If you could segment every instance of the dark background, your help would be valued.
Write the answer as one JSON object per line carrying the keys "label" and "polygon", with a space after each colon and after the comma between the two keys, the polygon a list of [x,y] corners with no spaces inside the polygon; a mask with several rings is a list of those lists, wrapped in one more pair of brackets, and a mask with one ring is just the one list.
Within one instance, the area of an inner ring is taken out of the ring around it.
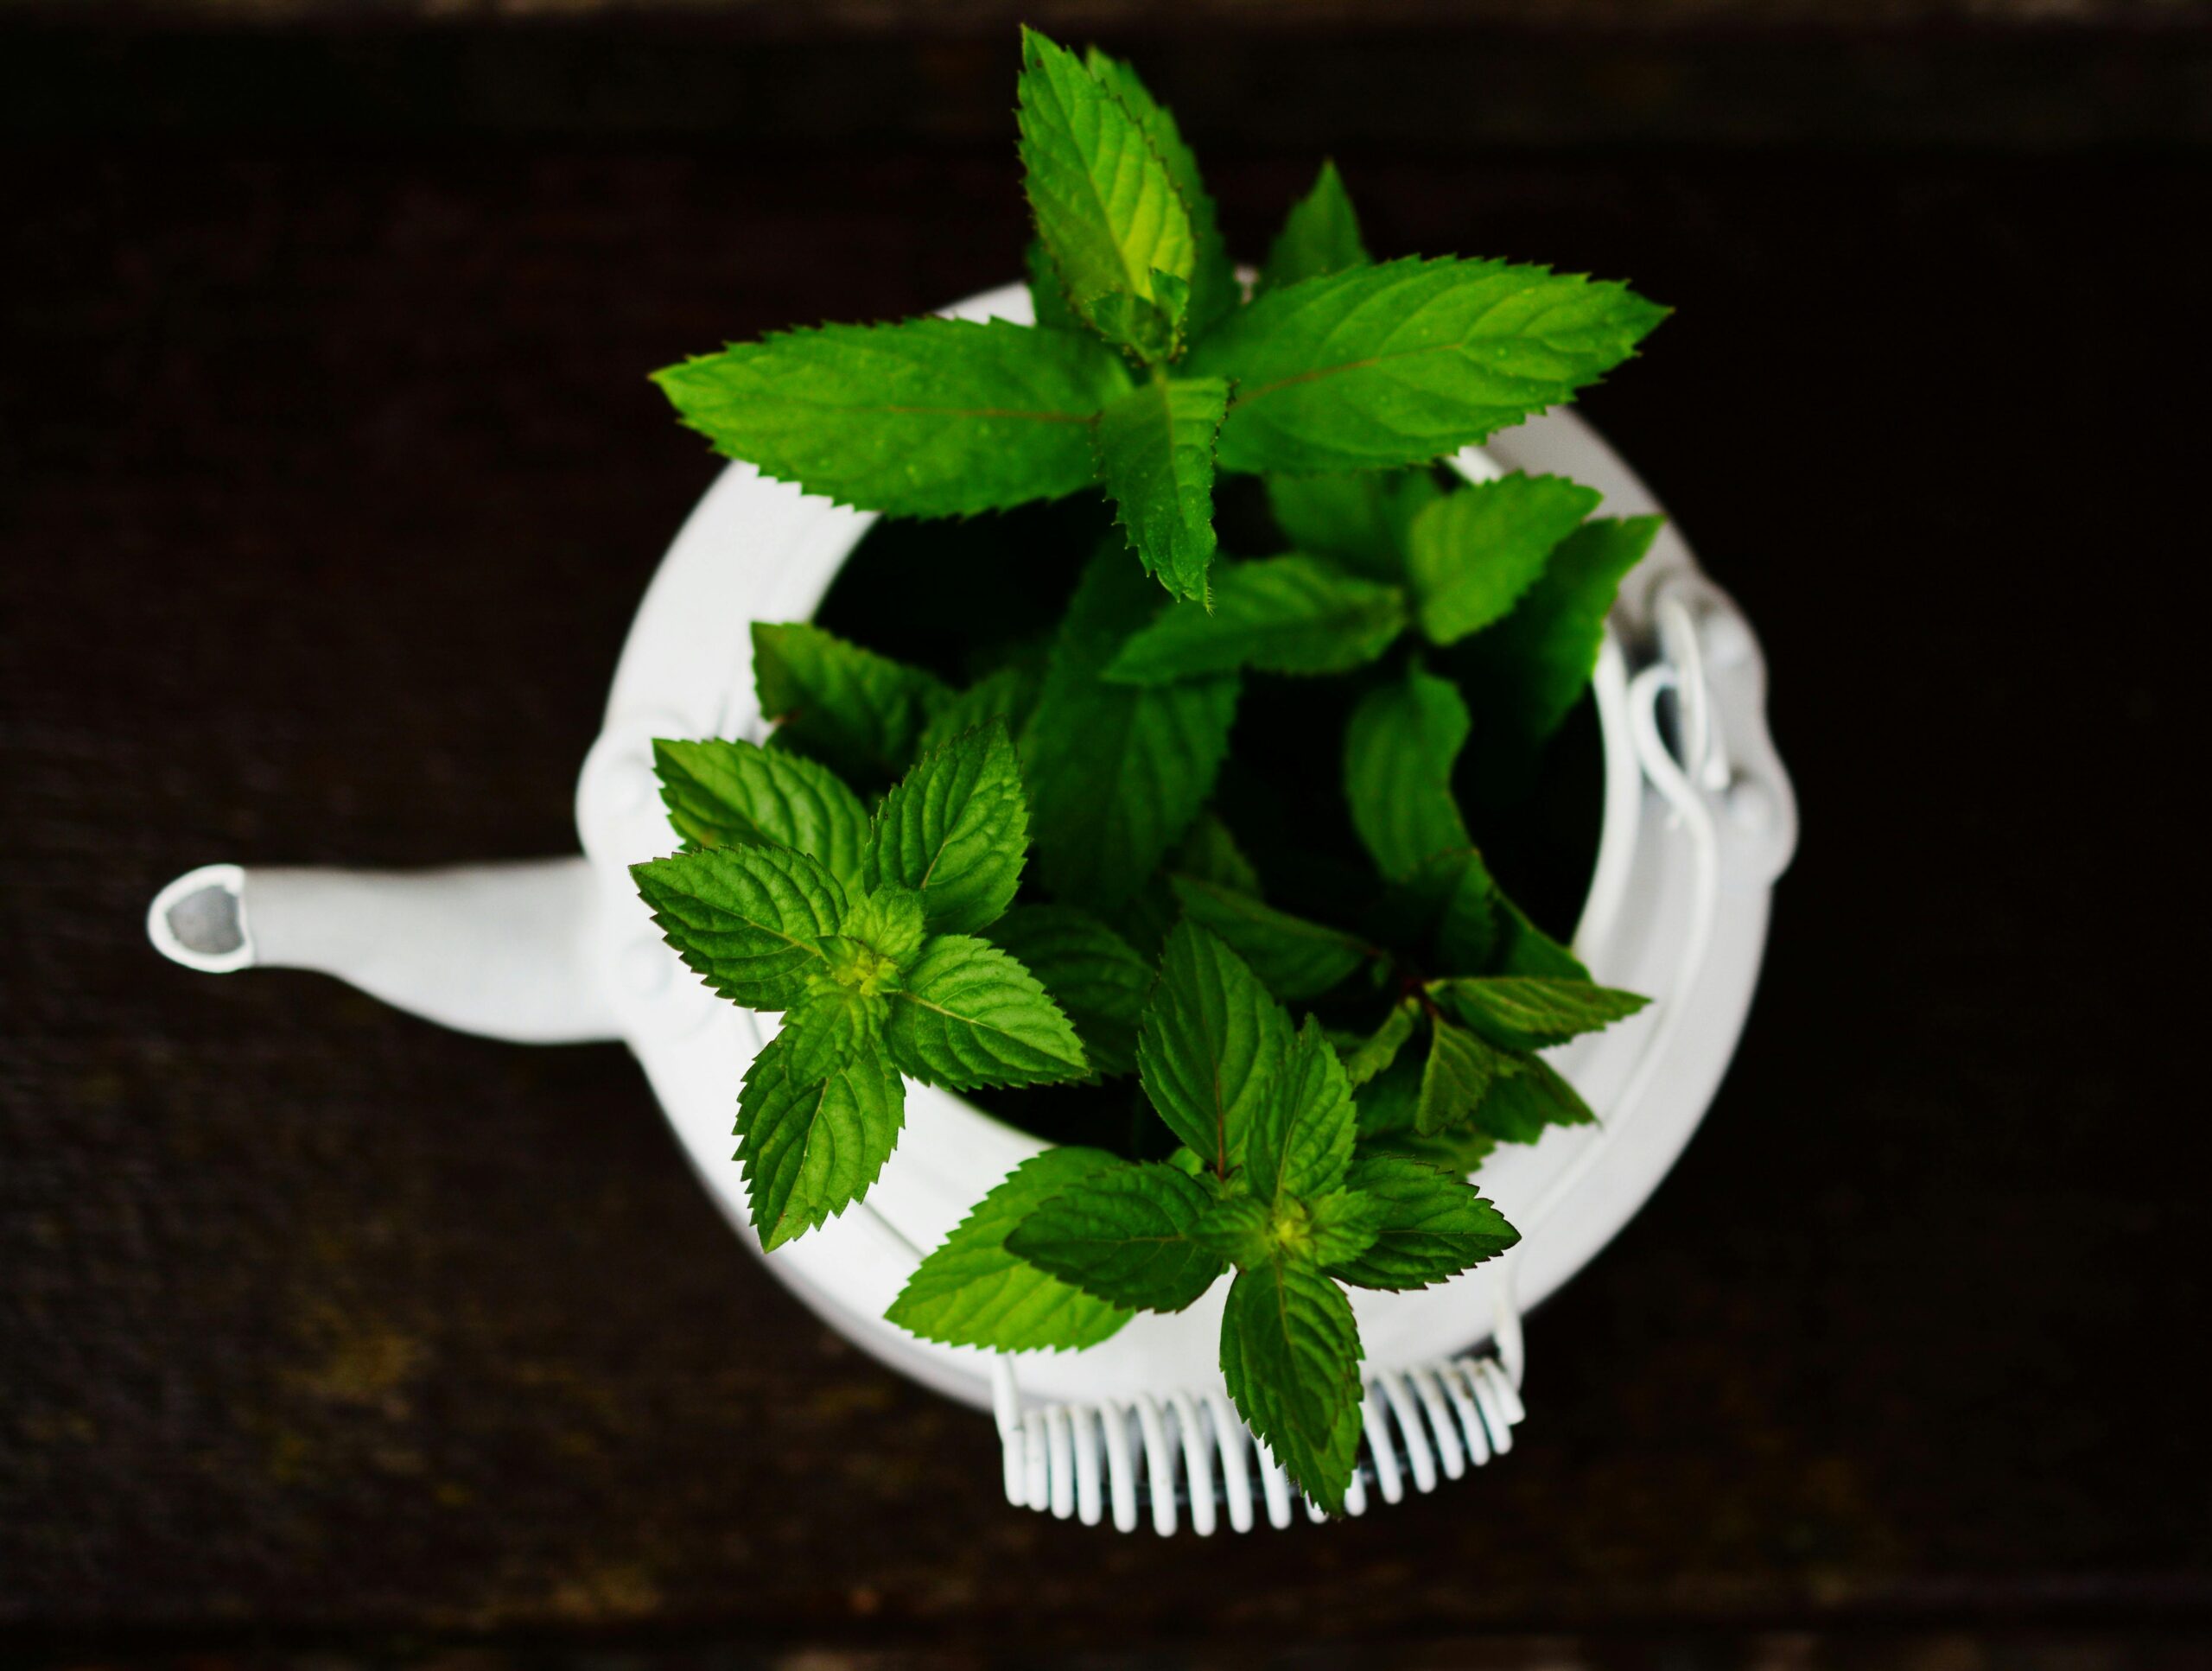
{"label": "dark background", "polygon": [[[0,4],[0,1658],[454,1655],[581,1665],[1026,1663],[1051,1650],[1348,1664],[2169,1667],[2212,1660],[2212,1473],[2203,1435],[2202,1086],[2183,1061],[2203,982],[2186,963],[2204,919],[2192,826],[2203,565],[2212,25],[2202,5],[1728,0],[978,5],[875,0],[539,10],[332,0],[66,9]],[[1499,253],[1630,277],[1680,313],[1588,407],[1760,627],[1806,827],[1744,1049],[1698,1140],[1648,1210],[1531,1325],[1533,1415],[1513,1456],[1473,1479],[1344,1527],[1162,1544],[1007,1509],[988,1424],[844,1349],[749,1259],[707,1203],[620,1049],[522,1050],[445,1033],[313,975],[191,976],[157,960],[140,917],[161,882],[208,859],[401,865],[568,850],[572,783],[639,588],[715,465],[642,379],[649,367],[777,324],[906,315],[1012,276],[1024,232],[1010,123],[1015,14],[1127,49],[1185,117],[1241,252],[1255,254],[1324,150],[1343,164],[1378,251]]]}

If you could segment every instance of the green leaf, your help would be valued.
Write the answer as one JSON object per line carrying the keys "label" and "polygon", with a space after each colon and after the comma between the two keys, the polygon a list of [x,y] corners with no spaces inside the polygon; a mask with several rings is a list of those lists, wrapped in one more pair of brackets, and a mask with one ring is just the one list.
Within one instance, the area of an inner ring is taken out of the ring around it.
{"label": "green leaf", "polygon": [[1110,681],[1153,685],[1245,667],[1288,675],[1346,671],[1376,659],[1393,642],[1408,621],[1404,591],[1349,575],[1315,557],[1294,556],[1221,565],[1215,569],[1211,613],[1193,602],[1171,607],[1127,643],[1105,672]]}
{"label": "green leaf", "polygon": [[1196,252],[1190,215],[1160,156],[1130,108],[1070,52],[1025,27],[1018,113],[1025,187],[1039,229],[1077,311],[1096,321],[1096,302],[1115,293],[1149,302],[1155,297],[1154,271],[1187,283],[1193,275]]}
{"label": "green leaf", "polygon": [[1326,1270],[1357,1260],[1375,1242],[1382,1229],[1385,1216],[1383,1204],[1346,1186],[1317,1196],[1310,1204],[1307,1219],[1307,1255],[1313,1263]]}
{"label": "green leaf", "polygon": [[1472,1115],[1490,1088],[1502,1059],[1500,1052],[1476,1034],[1439,1018],[1432,1018],[1430,1050],[1423,1070],[1414,1127],[1422,1134],[1434,1134]]}
{"label": "green leaf", "polygon": [[899,776],[911,762],[918,739],[931,715],[952,699],[948,687],[925,670],[877,655],[810,624],[755,622],[751,628],[755,683],[762,714],[779,726],[774,740],[822,761],[849,780],[867,781]]}
{"label": "green leaf", "polygon": [[1452,881],[1444,894],[1435,928],[1435,946],[1441,966],[1451,972],[1481,970],[1488,967],[1497,953],[1504,912],[1514,909],[1497,887],[1479,853],[1471,848],[1449,856],[1448,870]]}
{"label": "green leaf", "polygon": [[1503,619],[1537,581],[1551,554],[1599,503],[1599,492],[1564,478],[1514,473],[1493,480],[1467,485],[1421,512],[1410,527],[1408,568],[1416,592],[1418,617],[1426,636],[1446,645]]}
{"label": "green leaf", "polygon": [[1426,989],[1465,1023],[1494,1044],[1507,1050],[1529,1050],[1560,1044],[1581,1033],[1597,1031],[1646,1007],[1649,1000],[1638,994],[1577,980],[1503,976],[1446,979],[1430,982]]}
{"label": "green leaf", "polygon": [[1165,874],[1154,874],[1138,893],[1113,910],[1098,914],[1150,963],[1156,965],[1169,931],[1179,918],[1179,909]]}
{"label": "green leaf", "polygon": [[796,1082],[814,1082],[861,1058],[879,1058],[889,1003],[881,994],[866,993],[829,979],[817,982],[787,1010],[779,1039],[787,1039],[788,1072]]}
{"label": "green leaf", "polygon": [[1045,1083],[1082,1078],[1091,1071],[1076,1032],[1033,975],[1007,953],[981,939],[947,933],[927,941],[893,1000],[885,1039],[900,1070],[925,1082],[956,1090]]}
{"label": "green leaf", "polygon": [[1270,250],[1255,289],[1277,289],[1298,282],[1368,264],[1370,259],[1362,238],[1357,215],[1333,161],[1325,161],[1313,189],[1294,206]]}
{"label": "green leaf", "polygon": [[1094,432],[1098,475],[1116,507],[1116,519],[1146,570],[1175,597],[1203,601],[1207,594],[1207,572],[1217,545],[1212,523],[1213,448],[1227,397],[1226,385],[1218,379],[1172,380],[1155,377],[1103,409]]}
{"label": "green leaf", "polygon": [[1496,1207],[1459,1176],[1403,1158],[1380,1156],[1358,1160],[1346,1180],[1349,1190],[1370,1200],[1379,1210],[1376,1236],[1365,1250],[1355,1257],[1330,1263],[1327,1274],[1346,1282],[1370,1289],[1401,1291],[1428,1287],[1507,1250],[1519,1241],[1519,1235]]}
{"label": "green leaf", "polygon": [[891,969],[869,968],[863,955],[871,952],[893,969],[903,968],[926,936],[921,897],[910,888],[887,884],[851,900],[845,924],[845,939],[858,944],[848,946],[836,942],[824,943],[835,959],[842,950],[849,962],[849,982],[863,982],[874,976],[874,989],[880,989]]}
{"label": "green leaf", "polygon": [[1391,1064],[1367,1082],[1355,1088],[1358,1140],[1362,1145],[1375,1138],[1412,1133],[1415,1129],[1421,1085],[1426,1069],[1427,1052],[1409,1052],[1402,1049]]}
{"label": "green leaf", "polygon": [[1662,523],[1656,515],[1618,520],[1599,519],[1586,523],[1554,550],[1541,575],[1506,619],[1463,645],[1464,680],[1484,698],[1484,711],[1519,729],[1529,743],[1539,742],[1556,731],[1587,686],[1602,646],[1605,620],[1622,581],[1648,551]]}
{"label": "green leaf", "polygon": [[1224,822],[1217,814],[1208,811],[1200,813],[1173,857],[1173,869],[1233,892],[1257,897],[1262,892],[1260,877]]}
{"label": "green leaf", "polygon": [[1493,958],[1500,973],[1586,982],[1592,979],[1588,971],[1566,946],[1540,930],[1502,891],[1494,891],[1491,898],[1497,918],[1497,947]]}
{"label": "green leaf", "polygon": [[1146,1094],[1171,1130],[1217,1172],[1239,1164],[1249,1134],[1276,1075],[1285,1070],[1294,1044],[1290,1020],[1246,964],[1214,935],[1185,921],[1170,932],[1163,956],[1160,979],[1143,1014],[1137,1046],[1139,1071]]}
{"label": "green leaf", "polygon": [[822,863],[791,848],[763,846],[710,848],[632,866],[632,876],[672,949],[719,994],[749,1008],[785,1010],[805,994],[810,978],[828,974],[830,961],[822,942],[839,930],[848,912],[847,895]]}
{"label": "green leaf", "polygon": [[867,810],[836,774],[812,759],[741,741],[655,740],[655,770],[672,826],[686,841],[700,848],[766,844],[791,847],[817,859],[843,884],[858,883],[868,822]]}
{"label": "green leaf", "polygon": [[1423,1013],[1418,999],[1409,995],[1395,1006],[1372,1035],[1360,1044],[1344,1063],[1347,1081],[1356,1090],[1390,1066],[1414,1032]]}
{"label": "green leaf", "polygon": [[654,378],[688,425],[708,437],[716,450],[836,502],[903,516],[960,516],[1066,495],[1092,483],[1090,429],[1096,413],[1129,386],[1122,359],[1094,336],[989,321],[923,318],[879,326],[830,325],[777,334],[664,369]]}
{"label": "green leaf", "polygon": [[1071,906],[1027,904],[1016,905],[990,927],[988,937],[1029,969],[1073,1024],[1094,1069],[1112,1077],[1134,1071],[1138,1024],[1155,977],[1154,967],[1109,927],[1090,913]]}
{"label": "green leaf", "polygon": [[781,1032],[758,1054],[747,1073],[739,1101],[737,1159],[748,1185],[752,1221],[766,1249],[776,1248],[863,1198],[895,1146],[903,1121],[903,1083],[878,1054],[864,1053],[817,1079],[792,1072],[789,1035]]}
{"label": "green leaf", "polygon": [[919,748],[925,752],[942,747],[965,732],[982,728],[994,722],[1002,725],[1010,736],[1019,734],[1036,700],[1039,673],[1031,666],[1016,664],[1001,667],[940,705],[921,734]]}
{"label": "green leaf", "polygon": [[1192,351],[1192,374],[1222,376],[1236,385],[1219,440],[1219,467],[1236,471],[1336,472],[1421,462],[1452,453],[1568,397],[1626,359],[1665,312],[1621,286],[1496,261],[1409,258],[1306,280],[1258,296]]}
{"label": "green leaf", "polygon": [[1535,1143],[1549,1126],[1573,1126],[1594,1123],[1596,1115],[1567,1081],[1540,1057],[1526,1052],[1506,1056],[1499,1072],[1474,1115],[1475,1124],[1489,1139],[1521,1143]]}
{"label": "green leaf", "polygon": [[1271,514],[1288,541],[1302,551],[1328,557],[1370,576],[1395,582],[1403,579],[1410,524],[1420,512],[1443,495],[1432,466],[1303,476],[1268,475],[1266,488]]}
{"label": "green leaf", "polygon": [[[1186,297],[1186,287],[1167,275],[1155,271],[1151,276],[1156,301],[1116,293],[1100,296],[1090,306],[1090,324],[1104,337],[1148,365],[1159,367],[1178,354],[1181,331],[1181,309]],[[1211,436],[1207,448],[1211,458]]]}
{"label": "green leaf", "polygon": [[867,886],[901,884],[919,893],[926,924],[932,932],[970,933],[994,922],[1014,899],[1027,848],[1027,812],[1019,763],[1004,727],[995,724],[964,734],[925,755],[886,797],[876,812],[865,854]]}
{"label": "green leaf", "polygon": [[1241,1272],[1229,1291],[1221,1339],[1221,1366],[1230,1396],[1249,1426],[1303,1490],[1328,1512],[1340,1512],[1357,1458],[1363,1392],[1360,1372],[1363,1352],[1349,1300],[1336,1282],[1305,1263],[1280,1260]]}
{"label": "green leaf", "polygon": [[1569,951],[1536,927],[1497,885],[1477,850],[1470,847],[1434,854],[1391,884],[1376,914],[1376,934],[1393,944],[1433,938],[1437,969],[1448,975],[1519,974],[1587,981],[1588,974]]}
{"label": "green leaf", "polygon": [[1357,1153],[1361,1159],[1393,1157],[1416,1161],[1463,1179],[1475,1173],[1496,1147],[1497,1140],[1472,1124],[1464,1124],[1439,1133],[1424,1134],[1408,1129],[1382,1134],[1371,1139],[1363,1138]]}
{"label": "green leaf", "polygon": [[1190,217],[1194,250],[1186,317],[1189,332],[1199,335],[1243,298],[1219,227],[1216,206],[1205,189],[1197,162],[1172,115],[1153,98],[1133,68],[1092,47],[1085,54],[1085,65],[1099,85],[1116,96],[1141,127],[1163,163]]}
{"label": "green leaf", "polygon": [[1066,1189],[1122,1164],[1109,1153],[1090,1148],[1061,1146],[1035,1155],[1015,1168],[917,1268],[886,1314],[889,1320],[925,1340],[1010,1351],[1078,1349],[1099,1344],[1118,1331],[1135,1313],[1090,1295],[1020,1258],[1006,1248],[1007,1235],[1040,1205]]}
{"label": "green leaf", "polygon": [[1402,680],[1371,690],[1355,708],[1345,732],[1344,786],[1354,827],[1384,876],[1394,879],[1407,877],[1435,855],[1471,845],[1451,785],[1452,768],[1471,727],[1466,706],[1450,682],[1429,674],[1414,662]]}
{"label": "green leaf", "polygon": [[1217,935],[1243,960],[1274,996],[1287,1004],[1316,998],[1334,988],[1363,963],[1380,955],[1376,949],[1351,935],[1274,909],[1248,894],[1179,874],[1169,879],[1186,918]]}
{"label": "green leaf", "polygon": [[1063,899],[1111,912],[1143,886],[1190,825],[1210,794],[1227,749],[1239,685],[1230,675],[1152,689],[1109,684],[1099,677],[1128,636],[1155,607],[1158,593],[1120,552],[1095,556],[1076,592],[1054,645],[1038,703],[1020,742],[1030,791],[1035,874],[1049,891]]}
{"label": "green leaf", "polygon": [[1200,1232],[1211,1199],[1201,1185],[1172,1165],[1155,1162],[1125,1164],[1075,1182],[1033,1210],[1006,1239],[1008,1249],[1043,1270],[1108,1303],[1165,1312],[1180,1312],[1201,1297],[1224,1269],[1223,1260]]}
{"label": "green leaf", "polygon": [[1088,329],[1087,322],[1075,312],[1061,278],[1041,238],[1031,238],[1025,253],[1025,265],[1035,323],[1038,327],[1081,333]]}
{"label": "green leaf", "polygon": [[1310,1018],[1299,1032],[1286,1070],[1276,1076],[1259,1104],[1244,1150],[1243,1168],[1255,1194],[1268,1202],[1283,1196],[1307,1202],[1342,1185],[1352,1153],[1357,1126],[1353,1097],[1342,1065],[1319,1023]]}

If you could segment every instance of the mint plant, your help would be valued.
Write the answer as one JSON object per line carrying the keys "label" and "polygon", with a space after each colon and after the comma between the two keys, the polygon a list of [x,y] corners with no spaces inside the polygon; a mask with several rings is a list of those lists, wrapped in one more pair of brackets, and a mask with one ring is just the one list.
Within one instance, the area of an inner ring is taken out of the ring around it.
{"label": "mint plant", "polygon": [[1500,262],[1451,257],[1369,263],[1348,198],[1332,168],[1294,213],[1246,300],[1191,152],[1174,124],[1127,66],[1094,50],[1082,59],[1026,29],[1019,91],[1020,152],[1040,248],[1032,257],[1037,325],[924,319],[883,326],[830,325],[781,334],[666,369],[658,379],[685,420],[725,453],[842,503],[912,517],[965,515],[1103,486],[1141,563],[1176,598],[1205,601],[1216,543],[1211,511],[1215,470],[1308,474],[1426,464],[1567,397],[1626,359],[1664,312],[1621,285]]}
{"label": "mint plant", "polygon": [[[1370,260],[1344,181],[1326,164],[1248,286],[1235,270],[1189,147],[1128,66],[1024,32],[1019,145],[1038,236],[1027,257],[1035,325],[924,321],[790,331],[670,368],[658,378],[683,418],[724,451],[815,493],[905,518],[964,516],[1092,491],[1112,508],[1097,539],[1034,552],[1069,577],[1050,632],[996,629],[954,572],[935,582],[967,607],[959,666],[887,657],[814,623],[754,623],[752,647],[767,742],[664,740],[655,760],[679,853],[637,867],[637,883],[671,946],[721,996],[783,1018],[738,1093],[737,1146],[763,1246],[773,1249],[861,1200],[895,1150],[908,1078],[967,1093],[1058,1097],[1095,1140],[1052,1147],[1014,1170],[918,1267],[888,1316],[924,1339],[1005,1351],[1084,1349],[1143,1311],[1179,1312],[1225,1281],[1220,1366],[1238,1411],[1306,1492],[1336,1510],[1356,1468],[1363,1376],[1349,1291],[1420,1288],[1512,1247],[1518,1235],[1470,1179],[1491,1148],[1595,1117],[1542,1052],[1632,1014],[1644,1001],[1602,986],[1501,887],[1470,825],[1468,792],[1507,800],[1583,699],[1618,583],[1651,544],[1657,520],[1599,518],[1596,492],[1554,476],[1459,481],[1434,461],[1570,395],[1625,359],[1664,312],[1622,286],[1488,260]],[[1254,476],[1269,527],[1257,551],[1225,548],[1217,528],[1217,477]],[[1252,753],[1255,725],[1293,694],[1326,715],[1287,756]],[[1318,772],[1342,790],[1329,818],[1253,817],[1251,796],[1305,790]],[[1357,855],[1305,879],[1283,852],[1332,842]]]}

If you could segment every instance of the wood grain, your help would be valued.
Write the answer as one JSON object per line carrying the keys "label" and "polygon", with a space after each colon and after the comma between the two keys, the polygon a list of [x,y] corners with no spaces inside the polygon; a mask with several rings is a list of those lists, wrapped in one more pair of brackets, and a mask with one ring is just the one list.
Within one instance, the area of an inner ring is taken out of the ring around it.
{"label": "wood grain", "polygon": [[[1703,1133],[1652,1205],[1531,1327],[1533,1416],[1520,1450],[1478,1478],[1352,1525],[1193,1546],[1062,1527],[1000,1503],[989,1427],[846,1350],[741,1250],[686,1170],[632,1062],[616,1048],[524,1051],[442,1033],[310,975],[189,976],[146,949],[139,914],[162,880],[205,860],[409,864],[565,849],[575,772],[639,587],[714,467],[642,379],[677,354],[788,321],[895,315],[1003,279],[1022,235],[1006,146],[324,137],[202,133],[17,146],[0,162],[7,285],[0,320],[0,1621],[46,1640],[191,1647],[455,1634],[541,1642],[623,1630],[938,1647],[1241,1639],[1314,1654],[1483,1631],[2206,1621],[2212,1600],[2197,1391],[2172,1368],[2203,1304],[2190,978],[2159,972],[2202,911],[2191,779],[2202,434],[2152,413],[2202,365],[2191,232],[2209,205],[2203,162],[1603,152],[1552,159],[1340,150],[1378,249],[1490,249],[1635,278],[1681,312],[1588,410],[1645,473],[1764,632],[1807,825],[1748,1041]],[[1234,238],[1257,248],[1306,165],[1254,148],[1217,169]]]}

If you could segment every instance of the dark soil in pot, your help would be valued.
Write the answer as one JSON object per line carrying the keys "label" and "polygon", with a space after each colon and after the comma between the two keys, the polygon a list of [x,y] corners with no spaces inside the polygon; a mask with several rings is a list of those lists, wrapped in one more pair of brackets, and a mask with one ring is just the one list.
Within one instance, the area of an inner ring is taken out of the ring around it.
{"label": "dark soil in pot", "polygon": [[[816,619],[825,627],[879,652],[928,667],[961,686],[1016,658],[1042,657],[1088,553],[1103,538],[1120,540],[1106,505],[1087,496],[959,522],[880,520],[862,539],[832,586]],[[1230,754],[1211,803],[1260,874],[1268,903],[1319,921],[1355,928],[1377,891],[1372,870],[1351,827],[1338,784],[1344,722],[1367,682],[1247,675]],[[1521,759],[1488,727],[1471,692],[1476,727],[1456,781],[1469,825],[1499,882],[1544,930],[1564,942],[1572,935],[1592,875],[1602,820],[1603,746],[1593,702],[1587,695],[1539,758]],[[973,1101],[1001,1119],[1052,1141],[1087,1143],[1137,1157],[1163,1156],[1174,1144],[1131,1077],[1100,1084],[976,1091]],[[1286,549],[1255,478],[1227,477],[1216,483],[1217,525],[1224,551],[1233,556],[1271,556]],[[1329,1025],[1364,1030],[1378,1020],[1384,1004],[1357,977],[1314,1008]],[[1450,675],[1449,655],[1430,657],[1433,670]]]}

